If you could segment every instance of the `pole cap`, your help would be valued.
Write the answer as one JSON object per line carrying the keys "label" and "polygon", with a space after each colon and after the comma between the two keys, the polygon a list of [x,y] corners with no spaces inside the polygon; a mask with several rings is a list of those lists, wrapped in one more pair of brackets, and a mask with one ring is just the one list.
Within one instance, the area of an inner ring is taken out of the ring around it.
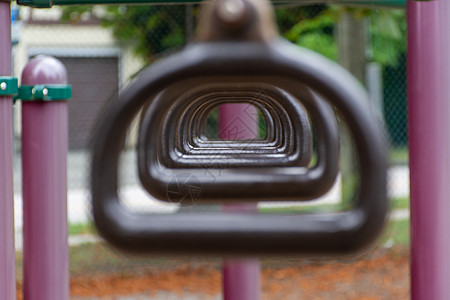
{"label": "pole cap", "polygon": [[59,84],[67,84],[67,72],[65,67],[62,62],[57,59],[53,57],[41,55],[30,60],[24,69],[22,73],[21,82],[22,85],[32,85]]}

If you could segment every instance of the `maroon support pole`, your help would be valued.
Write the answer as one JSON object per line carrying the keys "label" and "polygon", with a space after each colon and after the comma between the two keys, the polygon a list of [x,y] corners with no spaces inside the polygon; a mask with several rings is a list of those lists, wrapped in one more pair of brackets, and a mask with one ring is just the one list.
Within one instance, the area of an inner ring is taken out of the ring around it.
{"label": "maroon support pole", "polygon": [[[23,208],[24,226],[23,230],[24,242],[24,300],[69,300],[69,276],[67,213],[67,101],[22,101],[22,149],[23,171]],[[67,77],[65,67],[57,59],[41,56],[30,61],[22,72],[22,85],[55,84],[67,84]]]}
{"label": "maroon support pole", "polygon": [[[224,261],[223,272],[223,282],[224,300],[256,300],[260,299],[260,264],[258,258],[229,258]],[[224,104],[219,107],[219,135],[221,139],[228,140],[237,140],[254,139],[258,137],[258,112],[256,107],[248,104],[236,104]],[[257,204],[228,204],[223,206],[223,211],[239,213],[240,212],[250,213],[252,212],[257,213]]]}
{"label": "maroon support pole", "polygon": [[[14,228],[13,191],[13,148],[12,143],[13,139],[12,118],[12,100],[10,96],[0,96],[0,299],[11,300],[16,299],[15,276]],[[9,1],[4,2],[0,1],[0,76],[11,76],[11,14]]]}
{"label": "maroon support pole", "polygon": [[411,294],[413,300],[450,300],[450,133],[450,32],[450,2],[446,0],[439,0],[427,2],[419,2],[408,0],[408,88],[410,148],[411,215]]}

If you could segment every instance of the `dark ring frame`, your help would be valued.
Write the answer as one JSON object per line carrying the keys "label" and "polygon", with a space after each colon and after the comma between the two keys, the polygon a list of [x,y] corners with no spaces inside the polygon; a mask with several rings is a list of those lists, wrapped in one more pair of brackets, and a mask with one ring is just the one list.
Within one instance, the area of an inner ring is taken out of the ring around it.
{"label": "dark ring frame", "polygon": [[[195,167],[202,167],[222,165],[229,167],[235,167],[304,166],[309,164],[312,154],[312,133],[307,113],[301,105],[293,98],[285,103],[291,104],[289,110],[298,112],[289,114],[275,99],[282,97],[291,97],[282,91],[273,89],[267,90],[267,87],[250,87],[223,86],[195,91],[189,91],[177,84],[169,89],[184,93],[176,101],[168,99],[174,96],[164,92],[158,95],[165,102],[171,102],[173,108],[168,109],[163,126],[161,148],[159,154],[164,165],[172,168]],[[262,114],[267,125],[267,133],[265,138],[252,140],[229,140],[229,141],[209,139],[205,136],[204,128],[209,112],[215,107],[225,103],[245,103],[255,106]],[[157,126],[151,108],[144,115],[141,124],[139,138],[140,142],[150,142],[143,136],[149,132],[152,126]],[[194,84],[191,80],[189,84]]]}
{"label": "dark ring frame", "polygon": [[[138,160],[139,174],[143,187],[156,198],[170,202],[210,203],[224,200],[236,202],[249,201],[280,201],[293,200],[306,201],[318,198],[328,192],[335,182],[338,172],[339,146],[336,120],[330,107],[307,89],[296,84],[297,97],[277,97],[278,105],[285,109],[289,120],[295,122],[289,131],[296,137],[293,154],[280,159],[260,154],[254,156],[254,160],[246,161],[239,159],[228,165],[221,165],[221,160],[212,155],[201,160],[197,157],[196,161],[200,163],[195,167],[172,168],[164,165],[168,161],[163,157],[168,154],[174,156],[173,163],[177,157],[174,153],[176,146],[169,146],[158,153],[158,140],[163,144],[175,140],[178,125],[176,116],[189,106],[191,97],[181,98],[182,102],[172,102],[170,97],[158,100],[145,118],[141,128],[147,131],[140,135],[138,146]],[[301,100],[315,127],[318,158],[317,164],[311,167],[305,166],[302,146],[311,147],[311,141],[301,141],[304,127],[300,122],[304,110],[297,99]],[[202,90],[202,83],[227,82],[234,85],[239,84],[250,86],[256,86],[249,78],[238,76],[231,78],[219,77],[214,78],[208,77],[195,77],[189,82]],[[175,191],[196,186],[197,194],[194,200],[181,193],[177,196],[167,191]],[[274,77],[261,79],[274,85],[281,84],[280,79]],[[298,160],[298,165],[289,166],[289,160]],[[191,106],[195,107],[198,101],[203,102],[201,98],[197,98]],[[294,141],[287,141],[288,147]],[[215,155],[221,152],[216,150]],[[175,114],[175,120],[171,119]]]}
{"label": "dark ring frame", "polygon": [[[170,129],[162,131],[168,142],[172,142],[171,136],[175,136],[174,127],[170,125],[174,122],[181,132],[176,140],[176,146],[167,145],[164,150],[174,147],[182,154],[204,155],[214,153],[219,150],[232,154],[250,156],[254,154],[280,154],[298,152],[297,154],[300,158],[293,160],[293,165],[303,166],[309,163],[312,153],[312,134],[308,114],[295,98],[282,102],[289,107],[289,111],[298,113],[289,113],[277,100],[282,97],[286,98],[293,97],[280,90],[263,86],[251,87],[245,87],[241,84],[235,84],[217,87],[216,86],[191,92],[185,92],[182,97],[186,101],[179,100],[173,103],[175,113],[168,115],[165,121],[165,128]],[[265,139],[243,140],[216,140],[207,138],[204,130],[207,117],[212,108],[225,103],[245,103],[257,107],[261,112],[267,124],[267,133]],[[146,124],[151,117],[146,114],[141,125]],[[149,132],[146,127],[142,132]]]}
{"label": "dark ring frame", "polygon": [[[179,53],[155,64],[141,74],[111,107],[98,130],[93,156],[92,173],[92,195],[94,219],[99,232],[114,245],[127,250],[146,253],[175,254],[221,254],[234,255],[285,254],[325,255],[348,254],[366,247],[379,235],[385,223],[388,205],[386,195],[386,146],[379,123],[371,112],[366,94],[357,81],[347,72],[337,65],[312,52],[298,48],[282,40],[275,40],[269,44],[254,42],[216,42],[192,44]],[[349,211],[313,214],[275,215],[214,213],[160,215],[132,213],[121,205],[118,195],[118,161],[128,126],[150,95],[156,94],[173,82],[196,76],[233,76],[237,74],[250,77],[275,76],[285,79],[286,84],[300,82],[328,101],[342,116],[351,132],[360,164],[360,188],[355,207]]]}

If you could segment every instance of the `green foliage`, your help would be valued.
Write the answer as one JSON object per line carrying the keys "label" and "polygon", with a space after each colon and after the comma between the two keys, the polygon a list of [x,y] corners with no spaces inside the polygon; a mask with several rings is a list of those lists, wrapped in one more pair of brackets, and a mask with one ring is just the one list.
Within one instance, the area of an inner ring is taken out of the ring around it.
{"label": "green foliage", "polygon": [[[218,107],[214,107],[209,113],[208,117],[206,118],[205,131],[206,137],[210,139],[218,139],[220,134],[219,133],[219,111]],[[266,127],[266,122],[264,117],[261,111],[259,109],[258,111],[258,138],[261,139],[265,138],[267,136]]]}
{"label": "green foliage", "polygon": [[258,112],[258,137],[259,139],[263,139],[267,137],[267,128],[266,121],[261,111],[259,109]]}
{"label": "green foliage", "polygon": [[151,60],[152,56],[163,53],[169,49],[176,48],[184,44],[185,40],[185,34],[184,30],[185,24],[185,11],[183,6],[107,6],[107,13],[103,19],[103,25],[112,29],[116,38],[125,42],[134,44],[136,53],[146,59]]}
{"label": "green foliage", "polygon": [[93,6],[91,5],[77,5],[73,6],[68,6],[63,9],[61,20],[63,22],[77,23],[83,19],[83,16],[91,17],[92,15]]}
{"label": "green foliage", "polygon": [[[404,10],[372,10],[357,8],[350,9],[332,5],[327,7],[323,6],[311,6],[305,7],[302,9],[312,11],[310,14],[285,8],[277,10],[277,16],[281,34],[289,40],[300,46],[313,50],[333,60],[337,60],[337,43],[334,34],[334,29],[339,20],[344,12],[349,11],[354,14],[357,18],[368,18],[370,22],[370,32],[372,60],[379,63],[384,66],[392,66],[397,64],[401,55],[405,53],[406,49],[406,20]],[[290,23],[290,27],[285,25]],[[295,24],[292,20],[296,20]]]}
{"label": "green foliage", "polygon": [[[316,14],[300,13],[300,17],[297,22],[290,27],[287,31],[281,31],[281,34],[289,40],[300,46],[313,50],[333,60],[337,60],[337,49],[333,33],[334,24],[336,20],[335,12],[322,5],[320,6],[305,7],[303,8],[316,13]],[[286,18],[289,20],[295,19],[287,16],[289,12],[285,11],[278,16],[281,18]],[[279,21],[285,23],[285,22],[286,21]]]}
{"label": "green foliage", "polygon": [[[337,60],[337,45],[334,33],[334,29],[344,11],[351,11],[357,18],[368,18],[370,22],[371,46],[373,60],[380,63],[384,66],[396,65],[400,56],[406,51],[406,27],[405,14],[403,10],[372,10],[360,8],[345,8],[340,6],[319,4],[307,6],[277,8],[275,12],[280,33],[289,40],[299,45],[315,51],[333,60]],[[136,54],[150,62],[157,56],[171,49],[181,47],[186,41],[186,15],[185,6],[179,5],[162,6],[158,5],[143,6],[139,5],[111,5],[102,8],[103,12],[98,14],[103,26],[111,29],[119,42],[130,45],[135,49]],[[84,16],[93,12],[94,6],[64,6],[62,20],[66,22],[75,22],[82,20]]]}
{"label": "green foliage", "polygon": [[[186,40],[185,25],[185,7],[180,5],[176,6],[164,6],[150,5],[146,6],[132,5],[128,6],[124,5],[111,5],[105,7],[101,15],[101,22],[104,27],[111,28],[116,39],[123,44],[132,45],[136,54],[148,62],[154,61],[155,57],[160,55],[170,49],[178,48],[184,44]],[[93,10],[93,6],[70,6],[64,8],[62,20],[68,22],[75,22],[80,20],[82,15]]]}
{"label": "green foliage", "polygon": [[359,193],[360,183],[360,176],[359,172],[353,171],[355,172],[350,172],[347,174],[342,174],[343,178],[342,179],[342,193],[341,191],[342,199],[342,205],[344,209],[349,209],[355,206],[356,197]]}
{"label": "green foliage", "polygon": [[394,66],[398,64],[400,58],[406,51],[407,46],[406,39],[407,35],[406,18],[404,10],[370,10],[370,20],[371,24],[370,28],[372,43],[372,50],[373,60],[385,66]]}
{"label": "green foliage", "polygon": [[218,139],[219,137],[219,125],[218,121],[219,115],[219,111],[217,107],[216,107],[211,110],[211,111],[207,117],[205,127],[206,125],[205,131],[206,137],[210,139]]}

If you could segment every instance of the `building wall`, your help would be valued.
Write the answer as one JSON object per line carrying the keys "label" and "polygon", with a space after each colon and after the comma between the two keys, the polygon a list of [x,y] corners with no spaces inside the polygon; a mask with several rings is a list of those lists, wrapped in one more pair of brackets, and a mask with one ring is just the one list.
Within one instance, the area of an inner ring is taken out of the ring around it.
{"label": "building wall", "polygon": [[[119,45],[112,34],[111,30],[104,28],[99,24],[60,24],[57,20],[60,16],[60,11],[52,9],[48,10],[26,9],[21,14],[25,20],[21,31],[19,43],[13,47],[13,69],[14,75],[18,77],[20,82],[20,74],[30,57],[40,54],[50,55],[58,57],[100,58],[113,57],[117,57],[118,61],[118,81],[119,85],[115,91],[119,90],[126,86],[132,76],[140,70],[143,66],[143,61],[134,55],[131,48],[124,45]],[[20,126],[21,121],[20,116],[20,102],[15,103],[15,122],[14,126],[16,136],[20,136],[21,129]],[[33,11],[38,11],[37,15]]]}

